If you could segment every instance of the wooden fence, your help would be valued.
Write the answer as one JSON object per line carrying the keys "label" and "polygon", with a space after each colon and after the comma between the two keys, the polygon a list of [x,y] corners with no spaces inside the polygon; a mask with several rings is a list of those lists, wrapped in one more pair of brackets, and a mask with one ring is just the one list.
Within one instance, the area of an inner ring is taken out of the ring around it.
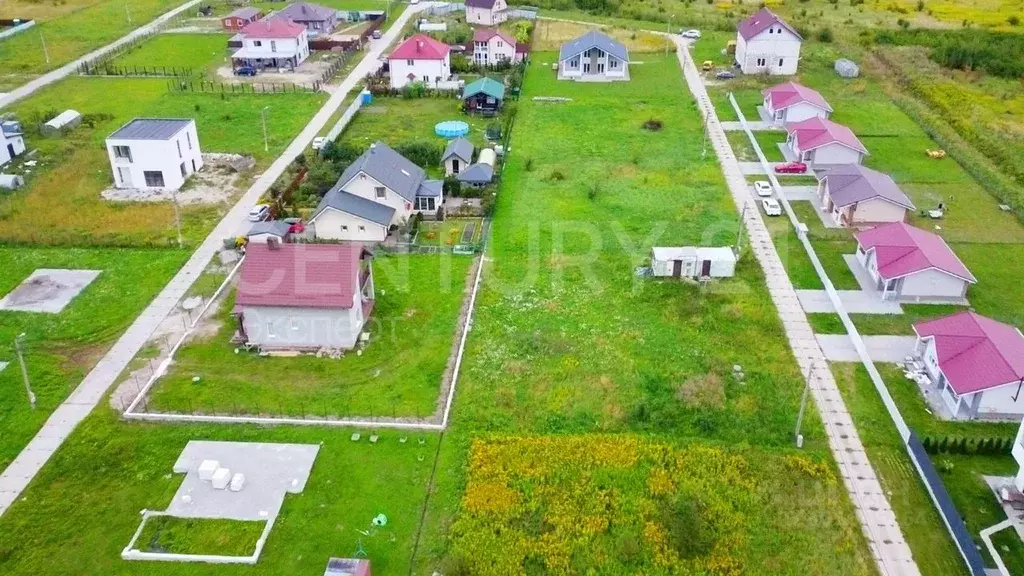
{"label": "wooden fence", "polygon": [[188,92],[230,94],[280,94],[303,93],[314,93],[320,91],[320,82],[311,85],[297,84],[247,83],[229,83],[201,80],[173,80],[168,82],[168,89],[172,92]]}
{"label": "wooden fence", "polygon": [[194,69],[189,67],[145,66],[118,66],[107,63],[95,65],[86,62],[81,65],[80,70],[82,75],[99,76],[156,77],[189,78],[195,75]]}

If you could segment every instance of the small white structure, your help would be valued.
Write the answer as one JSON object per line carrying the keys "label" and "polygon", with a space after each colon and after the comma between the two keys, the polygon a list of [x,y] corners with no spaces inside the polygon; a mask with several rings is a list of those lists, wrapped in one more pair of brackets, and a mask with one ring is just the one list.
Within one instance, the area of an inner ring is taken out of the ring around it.
{"label": "small white structure", "polygon": [[1017,463],[1019,468],[1018,472],[1014,480],[1014,486],[1018,492],[1024,492],[1024,421],[1023,419],[1015,439],[1011,450],[1011,454]]}
{"label": "small white structure", "polygon": [[0,124],[0,165],[5,164],[15,157],[25,152],[25,147],[22,127],[20,123],[15,121],[5,121]]}
{"label": "small white structure", "polygon": [[629,80],[629,53],[625,46],[599,31],[592,30],[560,47],[558,67],[558,80],[592,81],[622,81]]}
{"label": "small white structure", "polygon": [[735,272],[736,256],[731,247],[653,247],[651,254],[651,267],[654,276],[699,279],[703,277],[718,278],[732,277]]}
{"label": "small white structure", "polygon": [[470,24],[489,26],[494,26],[507,20],[508,16],[507,11],[508,8],[506,0],[465,0],[466,22]]}
{"label": "small white structure", "polygon": [[762,93],[764,97],[763,106],[767,115],[773,123],[780,125],[801,121],[816,117],[827,119],[833,110],[828,103],[819,92],[794,82],[787,82],[764,90]]}
{"label": "small white structure", "polygon": [[744,74],[796,75],[803,38],[795,29],[767,8],[763,8],[737,25],[735,60]]}
{"label": "small white structure", "polygon": [[106,138],[106,146],[116,188],[177,190],[182,186],[189,175],[201,169],[203,165],[195,122],[191,119],[171,118],[135,118]]}
{"label": "small white structure", "polygon": [[24,185],[24,179],[21,175],[11,174],[0,174],[0,189],[7,189],[11,190],[19,188]]}
{"label": "small white structure", "polygon": [[81,114],[74,110],[69,109],[61,113],[43,125],[41,129],[44,136],[53,136],[58,135],[77,126],[81,121]]}
{"label": "small white structure", "polygon": [[413,82],[421,82],[427,87],[436,88],[443,83],[448,82],[451,78],[450,55],[450,49],[448,45],[423,34],[415,34],[405,41],[394,50],[388,58],[391,88],[399,89]]}
{"label": "small white structure", "polygon": [[835,61],[834,68],[838,75],[845,78],[854,78],[859,76],[859,66],[851,60],[844,58],[840,58]]}
{"label": "small white structure", "polygon": [[271,241],[281,243],[285,241],[289,233],[290,228],[290,224],[282,220],[267,220],[253,223],[246,235],[246,237],[249,243],[260,243],[265,244]]}
{"label": "small white structure", "polygon": [[210,479],[213,488],[219,490],[223,490],[227,488],[231,478],[231,473],[229,469],[225,468],[218,468],[213,474]]}
{"label": "small white structure", "polygon": [[445,176],[449,177],[458,175],[468,166],[472,163],[474,148],[471,142],[463,136],[449,141],[442,156],[442,163],[445,169]]}
{"label": "small white structure", "polygon": [[217,470],[220,469],[220,463],[216,460],[203,460],[200,464],[197,470],[200,480],[206,481],[210,481]]}

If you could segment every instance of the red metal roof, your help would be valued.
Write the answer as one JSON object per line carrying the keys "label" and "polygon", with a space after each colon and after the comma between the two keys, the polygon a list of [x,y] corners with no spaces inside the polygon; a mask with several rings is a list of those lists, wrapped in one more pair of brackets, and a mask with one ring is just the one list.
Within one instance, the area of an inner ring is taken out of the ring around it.
{"label": "red metal roof", "polygon": [[818,117],[814,117],[803,121],[786,124],[787,133],[794,134],[798,145],[801,151],[809,151],[833,143],[839,143],[867,155],[867,150],[854,134],[851,129],[843,125]]}
{"label": "red metal roof", "polygon": [[305,27],[285,18],[271,17],[247,24],[240,32],[245,38],[295,38],[301,35],[305,31]]}
{"label": "red metal roof", "polygon": [[269,244],[251,243],[247,248],[237,292],[236,306],[263,306],[337,308],[347,309],[352,307],[362,258],[371,255],[361,243],[333,244],[278,244],[276,248],[271,248]]}
{"label": "red metal roof", "polygon": [[450,50],[449,46],[424,34],[415,34],[400,45],[391,53],[390,59],[421,60],[442,60],[449,54]]}
{"label": "red metal roof", "polygon": [[959,395],[980,391],[1019,381],[1024,378],[1024,337],[1017,328],[971,312],[962,312],[947,317],[915,324],[914,329],[918,336],[934,338],[939,367],[955,392]]}
{"label": "red metal roof", "polygon": [[493,29],[485,28],[483,29],[478,29],[474,31],[473,40],[475,42],[486,42],[496,36],[501,38],[511,46],[516,46],[516,40],[505,32],[498,29]]}
{"label": "red metal roof", "polygon": [[900,222],[880,226],[854,234],[858,242],[864,250],[874,249],[878,271],[882,278],[889,280],[933,268],[960,278],[971,283],[977,283],[975,278],[940,236]]}
{"label": "red metal roof", "polygon": [[747,41],[767,29],[772,25],[777,23],[788,30],[798,38],[802,39],[799,33],[786,22],[767,8],[762,8],[747,19],[742,21],[737,25],[737,29],[740,35]]}
{"label": "red metal roof", "polygon": [[800,103],[806,102],[819,108],[830,112],[833,110],[820,93],[815,90],[793,82],[787,82],[764,90],[762,94],[767,97],[771,103],[774,110],[781,110]]}

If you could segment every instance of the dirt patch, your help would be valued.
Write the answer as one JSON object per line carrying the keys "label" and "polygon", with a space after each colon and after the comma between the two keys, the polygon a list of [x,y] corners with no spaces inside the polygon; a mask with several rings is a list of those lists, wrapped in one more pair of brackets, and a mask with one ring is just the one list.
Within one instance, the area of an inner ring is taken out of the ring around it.
{"label": "dirt patch", "polygon": [[676,392],[676,398],[691,406],[710,408],[722,408],[725,403],[725,394],[724,383],[721,377],[713,373],[690,377],[678,386]]}
{"label": "dirt patch", "polygon": [[168,190],[154,189],[141,189],[109,188],[100,193],[105,200],[117,202],[170,202],[176,194],[179,204],[214,204],[228,201],[239,192],[239,181],[243,173],[252,169],[254,162],[252,157],[232,154],[208,153],[202,155],[204,165],[202,170],[193,174],[182,188],[176,192]]}
{"label": "dirt patch", "polygon": [[330,60],[308,61],[301,63],[294,71],[279,71],[275,69],[269,69],[265,71],[261,71],[255,76],[251,77],[235,75],[230,65],[219,66],[216,73],[222,82],[240,84],[251,83],[274,84],[310,84],[319,81],[331,64]]}

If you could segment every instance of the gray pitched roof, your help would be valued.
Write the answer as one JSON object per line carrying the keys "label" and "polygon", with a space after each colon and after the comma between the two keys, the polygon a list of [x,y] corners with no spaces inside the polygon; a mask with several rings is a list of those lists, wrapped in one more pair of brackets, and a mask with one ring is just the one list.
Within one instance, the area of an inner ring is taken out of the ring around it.
{"label": "gray pitched roof", "polygon": [[832,169],[826,172],[823,177],[827,181],[831,198],[837,206],[843,207],[877,197],[910,210],[916,209],[914,204],[888,175],[882,173],[860,165],[843,165]]}
{"label": "gray pitched roof", "polygon": [[417,191],[425,177],[425,172],[415,164],[382,142],[378,141],[352,163],[344,172],[332,190],[343,188],[362,171],[407,200],[411,201],[415,199]]}
{"label": "gray pitched roof", "polygon": [[608,36],[596,30],[591,30],[583,35],[561,46],[559,54],[559,62],[581,53],[593,47],[597,47],[606,52],[620,59],[629,62],[628,51],[624,45],[614,40]]}
{"label": "gray pitched roof", "polygon": [[155,140],[166,140],[171,138],[190,123],[192,119],[174,118],[137,118],[130,121],[112,134],[107,138],[124,139]]}
{"label": "gray pitched roof", "polygon": [[443,183],[441,180],[425,180],[421,185],[417,191],[417,197],[440,197],[442,193]]}
{"label": "gray pitched roof", "polygon": [[472,160],[472,155],[474,148],[471,142],[465,138],[459,137],[448,142],[441,159],[443,162],[453,155],[462,160],[468,163]]}
{"label": "gray pitched roof", "polygon": [[311,221],[318,217],[325,209],[332,208],[387,227],[393,218],[395,211],[392,207],[355,195],[348,193],[336,188],[332,188],[321,201]]}
{"label": "gray pitched roof", "polygon": [[493,167],[486,164],[477,163],[470,166],[458,175],[457,179],[462,182],[473,184],[483,184],[490,183],[493,178]]}
{"label": "gray pitched roof", "polygon": [[276,16],[281,16],[291,20],[299,22],[318,21],[325,21],[330,19],[336,12],[336,10],[315,4],[307,3],[294,3],[287,6],[277,13]]}
{"label": "gray pitched roof", "polygon": [[272,234],[283,237],[287,234],[291,225],[281,220],[258,221],[252,225],[246,235],[246,237],[261,234]]}

